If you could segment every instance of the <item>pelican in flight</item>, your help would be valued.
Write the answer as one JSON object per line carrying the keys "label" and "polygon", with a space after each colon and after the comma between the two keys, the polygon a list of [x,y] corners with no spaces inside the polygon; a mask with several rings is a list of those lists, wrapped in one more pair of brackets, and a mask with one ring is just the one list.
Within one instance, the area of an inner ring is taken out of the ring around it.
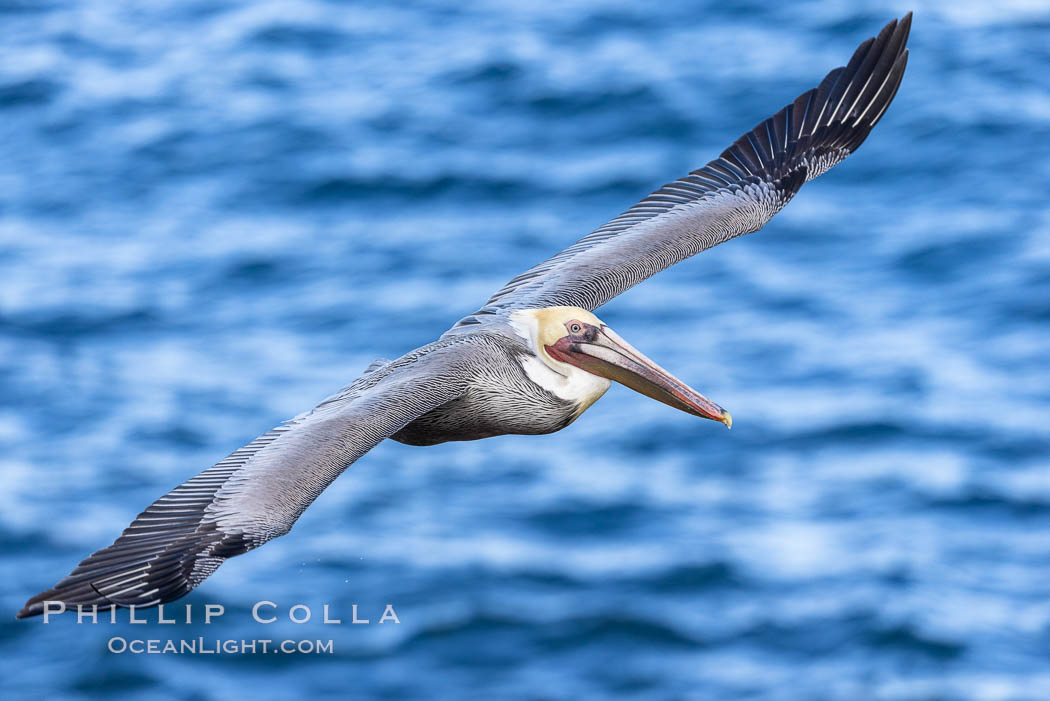
{"label": "pelican in flight", "polygon": [[148,607],[175,600],[193,590],[225,561],[287,533],[302,513],[336,477],[385,438],[420,446],[509,434],[546,434],[566,428],[607,391],[612,380],[689,414],[731,425],[730,414],[646,357],[591,312],[649,276],[717,244],[762,228],[803,186],[857,150],[898,92],[908,57],[910,13],[859,45],[847,66],[834,69],[817,85],[739,138],[715,160],[656,191],[568,248],[513,278],[476,312],[462,319],[439,338],[394,360],[376,360],[360,377],[321,403],[266,433],[150,504],[111,545],[91,554],[53,588],[31,598],[17,615],[21,618],[43,613],[46,607]]}

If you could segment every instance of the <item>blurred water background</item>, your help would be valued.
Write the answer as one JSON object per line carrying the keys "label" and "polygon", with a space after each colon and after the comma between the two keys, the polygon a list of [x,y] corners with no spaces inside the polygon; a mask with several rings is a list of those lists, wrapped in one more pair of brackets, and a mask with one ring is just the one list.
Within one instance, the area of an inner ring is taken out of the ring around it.
{"label": "blurred water background", "polygon": [[[1044,2],[615,3],[433,2],[3,0],[0,4],[0,314],[0,678],[5,698],[132,698],[641,699],[1050,699],[1050,10]],[[764,231],[714,249],[649,281],[599,310],[605,321],[662,364],[734,413],[732,432],[617,387],[563,433],[417,448],[385,442],[340,478],[285,537],[228,564],[183,602],[224,604],[227,614],[213,625],[89,624],[13,620],[20,605],[112,539],[153,498],[351,380],[376,356],[394,357],[434,338],[513,275],[593,229],[661,184],[698,166],[848,58],[859,42],[908,9],[916,10],[909,69],[895,103],[859,153],[805,189]],[[105,650],[113,636],[162,639],[334,639],[333,655],[116,655]],[[279,623],[253,624],[249,606],[262,599],[279,603]],[[315,610],[310,624],[289,624],[286,609],[301,602]],[[375,624],[384,604],[394,603],[401,624]],[[347,625],[354,602],[373,625]],[[325,602],[345,625],[319,623]]]}

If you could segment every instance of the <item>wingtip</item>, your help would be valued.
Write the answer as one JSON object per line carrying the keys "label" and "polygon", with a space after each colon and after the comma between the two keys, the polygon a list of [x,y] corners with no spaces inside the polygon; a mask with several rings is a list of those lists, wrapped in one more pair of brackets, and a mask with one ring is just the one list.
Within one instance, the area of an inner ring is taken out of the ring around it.
{"label": "wingtip", "polygon": [[36,596],[27,601],[23,608],[18,611],[15,615],[16,619],[23,619],[42,614],[44,611],[44,606],[42,601],[38,601]]}
{"label": "wingtip", "polygon": [[898,20],[893,20],[897,23],[896,31],[902,32],[903,36],[901,42],[905,46],[909,38],[913,15],[913,11],[909,11]]}
{"label": "wingtip", "polygon": [[113,605],[110,601],[95,592],[93,588],[87,589],[87,582],[74,582],[70,585],[64,580],[59,584],[28,599],[21,610],[16,613],[16,618],[21,619],[44,614],[49,611],[53,613],[59,613],[55,606],[48,608],[49,604],[61,604],[64,610],[76,610],[80,606],[90,607],[95,605],[100,611],[104,607]]}
{"label": "wingtip", "polygon": [[913,18],[913,11],[909,11],[904,15],[902,16],[899,22],[899,26],[902,27],[905,34],[909,33]]}

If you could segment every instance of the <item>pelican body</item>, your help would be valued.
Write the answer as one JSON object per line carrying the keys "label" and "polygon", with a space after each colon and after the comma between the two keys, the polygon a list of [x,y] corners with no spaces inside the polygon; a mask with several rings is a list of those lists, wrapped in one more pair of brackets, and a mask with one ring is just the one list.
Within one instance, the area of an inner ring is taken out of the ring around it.
{"label": "pelican body", "polygon": [[567,427],[608,390],[611,380],[618,379],[626,385],[677,408],[731,425],[731,415],[669,374],[623,340],[592,313],[579,307],[553,307],[513,312],[505,320],[490,320],[482,330],[453,330],[440,341],[420,349],[426,352],[464,354],[460,344],[471,344],[468,353],[473,365],[463,395],[422,415],[390,437],[409,445],[431,445],[447,441],[472,440],[506,434],[547,434]]}
{"label": "pelican body", "polygon": [[310,410],[281,424],[150,504],[113,543],[89,556],[51,589],[31,598],[17,616],[23,617],[75,607],[102,610],[122,606],[147,607],[177,599],[196,587],[225,561],[287,533],[304,510],[347,467],[387,437],[417,447],[508,434],[546,434],[566,428],[603,395],[614,381],[689,414],[731,425],[730,414],[646,357],[595,316],[593,310],[662,269],[731,238],[758,230],[790,200],[804,183],[825,172],[859,147],[895,97],[906,66],[910,14],[861,44],[847,65],[833,70],[818,84],[735,141],[717,159],[660,189],[568,248],[511,280],[479,309],[432,342],[391,361],[376,361],[357,379]]}

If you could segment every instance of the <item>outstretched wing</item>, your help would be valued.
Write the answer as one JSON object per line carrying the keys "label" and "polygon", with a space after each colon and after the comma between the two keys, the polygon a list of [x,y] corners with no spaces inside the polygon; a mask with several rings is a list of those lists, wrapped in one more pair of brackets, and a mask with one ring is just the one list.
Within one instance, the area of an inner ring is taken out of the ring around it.
{"label": "outstretched wing", "polygon": [[477,323],[481,317],[501,310],[566,305],[594,309],[643,280],[677,262],[734,237],[759,230],[793,197],[803,184],[828,170],[858,148],[893,100],[905,70],[908,53],[905,47],[911,23],[911,14],[887,24],[877,36],[860,44],[847,66],[833,69],[816,88],[807,92],[744,135],[708,165],[660,188],[630,209],[560,253],[514,278],[493,296],[479,312],[462,320],[459,325]]}
{"label": "outstretched wing", "polygon": [[97,605],[100,610],[116,606],[147,607],[174,600],[188,593],[230,557],[243,553],[288,532],[299,516],[336,477],[359,457],[418,417],[462,394],[464,385],[461,373],[457,373],[441,351],[426,352],[433,344],[367,374],[313,409],[276,427],[155,501],[140,514],[113,544],[92,554],[52,589],[31,598],[17,615],[21,618],[43,613],[45,602],[64,602],[68,608]]}

